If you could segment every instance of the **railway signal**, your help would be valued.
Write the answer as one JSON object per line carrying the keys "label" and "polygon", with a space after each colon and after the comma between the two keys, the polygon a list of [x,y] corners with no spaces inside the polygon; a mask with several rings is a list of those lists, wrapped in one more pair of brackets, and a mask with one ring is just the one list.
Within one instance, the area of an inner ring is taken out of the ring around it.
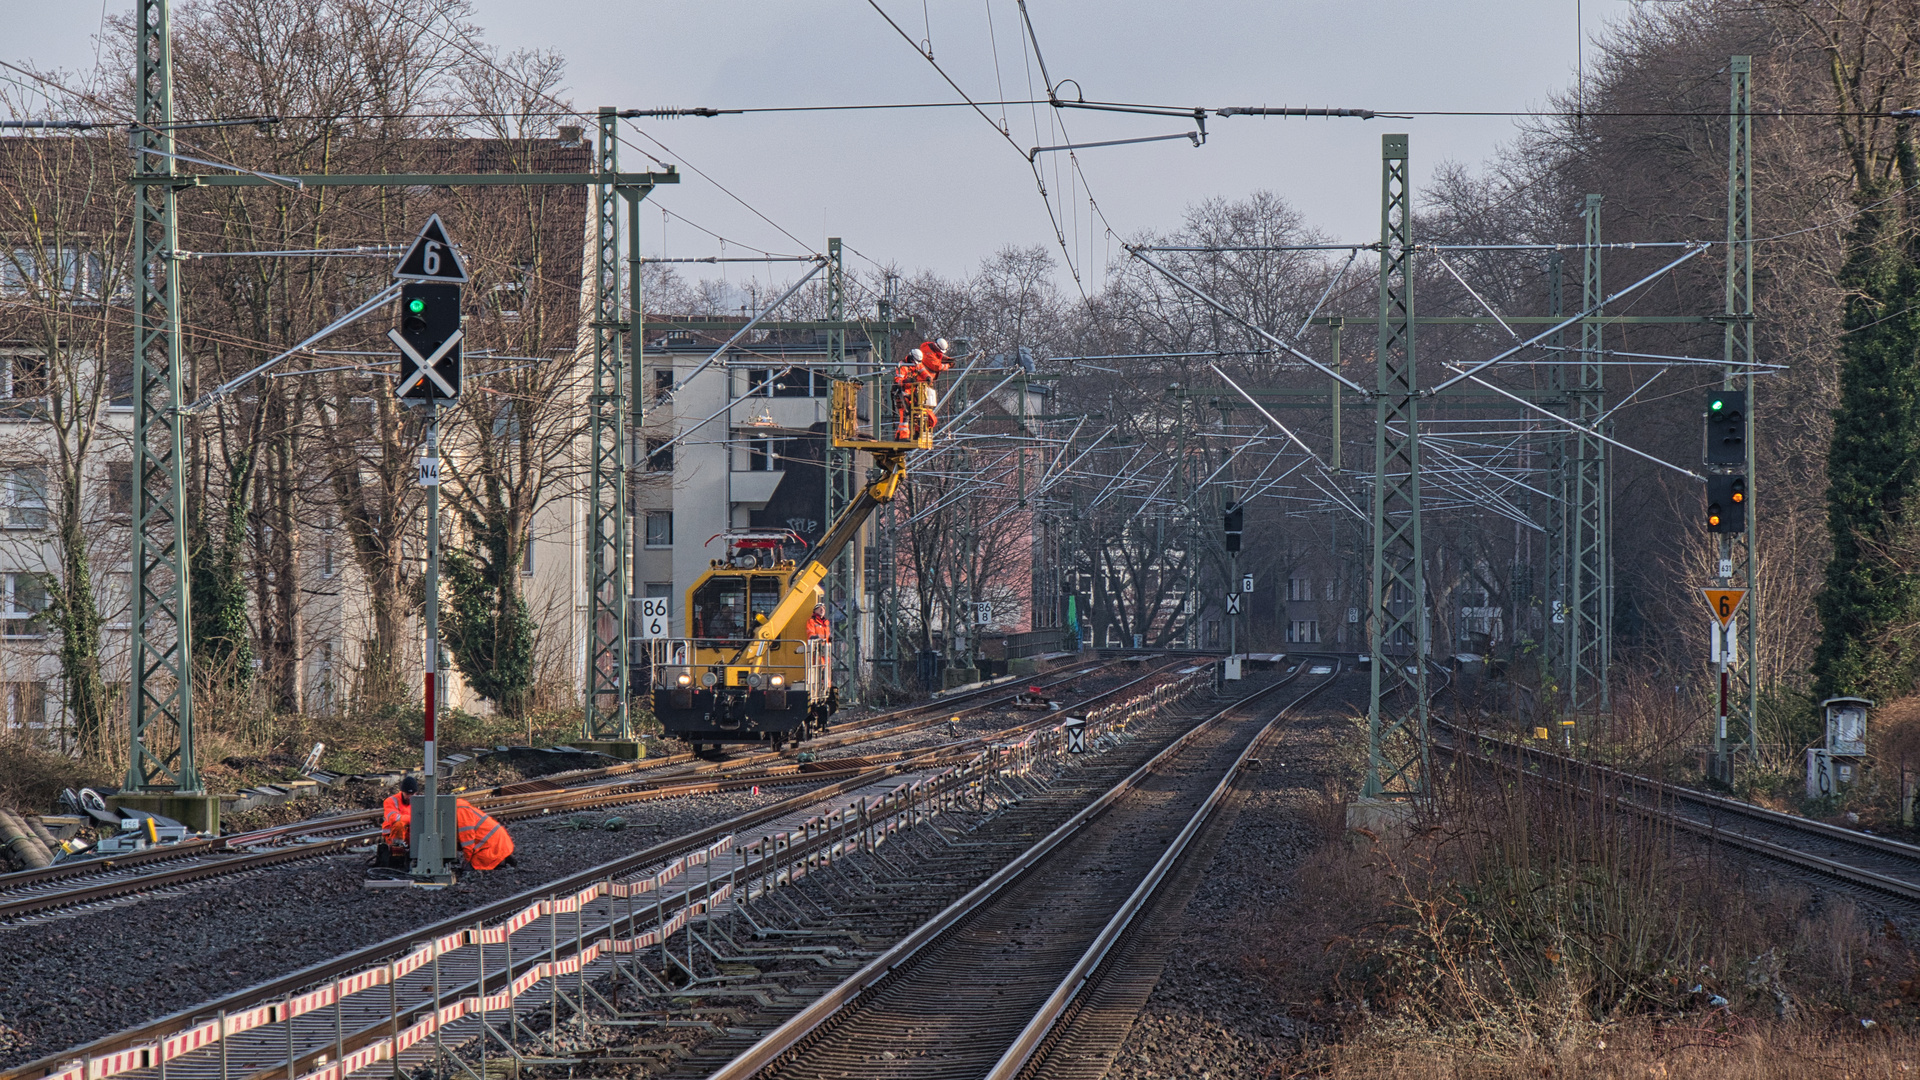
{"label": "railway signal", "polygon": [[1748,422],[1746,392],[1734,390],[1721,390],[1709,394],[1706,409],[1704,460],[1708,465],[1745,465]]}
{"label": "railway signal", "polygon": [[1238,504],[1229,503],[1224,514],[1224,543],[1226,552],[1237,552],[1241,550],[1244,516],[1244,509]]}
{"label": "railway signal", "polygon": [[439,406],[458,399],[462,389],[461,287],[468,275],[437,214],[429,219],[395,269],[394,277],[402,281],[400,326],[387,333],[400,352],[401,371],[394,393],[406,403],[426,407],[425,453],[419,461],[419,484],[427,488],[427,564],[424,583],[425,667],[423,674],[423,765],[420,789],[413,799],[408,872],[390,877],[368,877],[368,887],[444,887],[454,883],[458,825],[456,797],[438,791],[437,716],[442,686],[439,628],[440,490]]}
{"label": "railway signal", "polygon": [[409,403],[459,399],[463,378],[461,314],[461,289],[459,285],[410,282],[403,287],[401,299],[401,326],[387,334],[400,352],[400,375],[395,394]]}
{"label": "railway signal", "polygon": [[1747,499],[1746,480],[1744,475],[1732,474],[1715,474],[1707,476],[1706,510],[1706,526],[1709,533],[1742,534],[1746,531]]}

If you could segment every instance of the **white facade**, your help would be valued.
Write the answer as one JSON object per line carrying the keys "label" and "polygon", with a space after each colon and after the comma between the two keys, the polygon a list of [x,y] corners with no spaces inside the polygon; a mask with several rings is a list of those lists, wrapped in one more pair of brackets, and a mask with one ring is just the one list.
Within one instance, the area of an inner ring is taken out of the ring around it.
{"label": "white facade", "polygon": [[[727,551],[720,536],[730,530],[791,529],[813,542],[829,525],[821,458],[828,418],[828,353],[823,334],[754,332],[720,358],[701,368],[729,332],[672,330],[665,324],[649,322],[646,334],[642,468],[634,474],[634,589],[637,596],[669,596],[671,635],[689,636],[685,592]],[[867,678],[873,652],[873,617],[865,586],[865,559],[873,528],[870,522],[853,545],[852,634],[837,638],[841,677]],[[864,369],[866,345],[848,341],[848,368]],[[863,483],[870,460],[864,453],[854,465],[855,483]]]}

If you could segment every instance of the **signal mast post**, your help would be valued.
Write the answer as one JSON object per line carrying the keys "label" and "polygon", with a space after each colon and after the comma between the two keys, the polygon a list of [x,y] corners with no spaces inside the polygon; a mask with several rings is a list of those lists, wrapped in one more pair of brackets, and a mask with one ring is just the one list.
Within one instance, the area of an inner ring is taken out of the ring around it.
{"label": "signal mast post", "polygon": [[438,792],[437,721],[442,685],[439,627],[439,574],[441,557],[439,407],[459,400],[463,384],[461,293],[468,275],[437,214],[431,217],[394,272],[401,281],[401,326],[387,334],[399,351],[400,369],[395,394],[406,406],[425,408],[425,448],[418,462],[418,484],[427,489],[426,558],[424,598],[423,772],[420,789],[413,802],[409,830],[409,867],[406,877],[367,879],[369,887],[408,886],[438,888],[453,884],[457,847],[457,798]]}
{"label": "signal mast post", "polygon": [[420,483],[427,487],[427,560],[424,585],[425,652],[423,710],[423,773],[419,803],[414,809],[410,839],[411,869],[415,884],[426,886],[451,884],[456,824],[453,795],[441,796],[437,789],[437,720],[441,683],[439,678],[440,640],[438,632],[440,547],[440,514],[438,400],[430,399],[425,402],[426,416],[425,453],[420,463]]}

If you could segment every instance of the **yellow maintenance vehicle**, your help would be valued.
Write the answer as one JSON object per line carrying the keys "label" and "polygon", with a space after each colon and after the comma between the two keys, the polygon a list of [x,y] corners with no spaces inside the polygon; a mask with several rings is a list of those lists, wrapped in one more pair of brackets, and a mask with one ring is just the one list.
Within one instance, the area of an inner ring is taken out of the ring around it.
{"label": "yellow maintenance vehicle", "polygon": [[654,711],[667,735],[693,743],[696,749],[732,742],[762,742],[777,748],[824,731],[840,700],[831,678],[831,644],[824,636],[809,636],[808,625],[830,567],[877,508],[893,500],[906,475],[908,454],[931,448],[934,423],[932,379],[945,366],[943,353],[928,342],[910,356],[917,362],[924,351],[939,359],[925,367],[903,364],[898,371],[834,381],[831,388],[829,435],[834,447],[869,452],[873,460],[872,478],[813,548],[796,561],[784,553],[792,533],[729,532],[727,557],[715,560],[686,592],[686,638],[653,638],[649,653]]}

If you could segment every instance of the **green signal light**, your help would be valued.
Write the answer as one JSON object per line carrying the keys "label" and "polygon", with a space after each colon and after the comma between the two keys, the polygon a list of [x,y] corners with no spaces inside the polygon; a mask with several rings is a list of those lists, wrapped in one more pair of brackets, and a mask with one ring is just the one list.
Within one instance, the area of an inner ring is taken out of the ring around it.
{"label": "green signal light", "polygon": [[[426,305],[423,299],[411,299],[408,306],[409,311],[416,314],[423,312]],[[1714,408],[1719,408],[1719,405],[1716,401]]]}
{"label": "green signal light", "polygon": [[[1724,400],[1716,399],[1710,403],[1710,409],[1713,411],[1721,411],[1724,407]],[[418,301],[415,302],[417,305]]]}

